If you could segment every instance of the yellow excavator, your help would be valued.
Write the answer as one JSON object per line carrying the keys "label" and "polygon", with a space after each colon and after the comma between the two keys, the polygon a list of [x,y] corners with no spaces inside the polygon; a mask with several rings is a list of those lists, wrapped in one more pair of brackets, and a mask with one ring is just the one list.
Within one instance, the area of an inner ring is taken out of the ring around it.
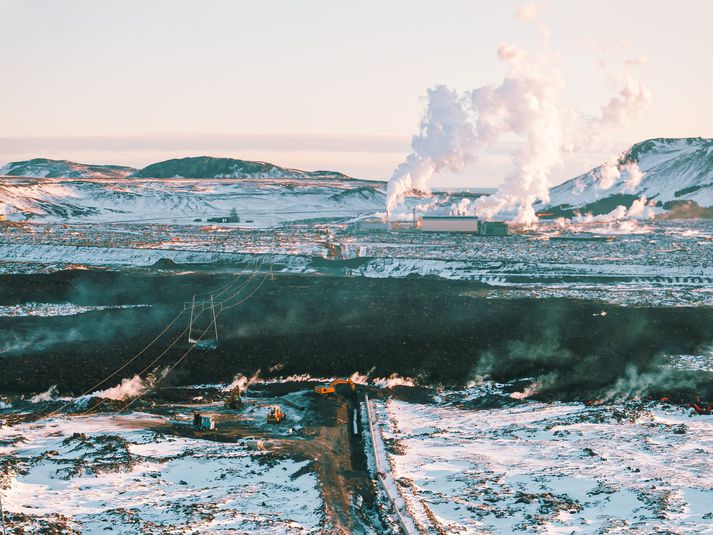
{"label": "yellow excavator", "polygon": [[354,382],[350,379],[336,379],[327,385],[315,386],[314,390],[315,393],[324,396],[336,393],[336,386],[342,384],[348,384],[353,392],[357,391]]}
{"label": "yellow excavator", "polygon": [[236,385],[231,391],[229,398],[225,400],[225,408],[236,409],[242,405],[240,386]]}
{"label": "yellow excavator", "polygon": [[275,406],[271,407],[267,415],[267,423],[279,423],[285,420],[286,416],[279,406],[275,405]]}

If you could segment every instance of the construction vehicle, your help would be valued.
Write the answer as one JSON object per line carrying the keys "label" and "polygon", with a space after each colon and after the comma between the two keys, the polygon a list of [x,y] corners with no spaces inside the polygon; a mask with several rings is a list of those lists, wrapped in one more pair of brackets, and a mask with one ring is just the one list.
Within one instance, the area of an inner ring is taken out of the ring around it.
{"label": "construction vehicle", "polygon": [[229,398],[225,400],[225,407],[231,409],[236,409],[242,405],[241,392],[239,385],[237,385],[231,390]]}
{"label": "construction vehicle", "polygon": [[215,430],[215,423],[214,416],[210,415],[204,415],[198,412],[193,412],[193,419],[184,419],[180,417],[178,418],[169,420],[169,423],[176,428],[191,428],[202,431],[207,430]]}
{"label": "construction vehicle", "polygon": [[273,406],[268,413],[267,418],[267,423],[279,423],[285,420],[286,416],[279,406]]}
{"label": "construction vehicle", "polygon": [[353,392],[356,392],[356,387],[354,383],[351,379],[336,379],[327,385],[316,386],[314,389],[315,393],[324,396],[336,393],[336,386],[342,384],[348,384]]}
{"label": "construction vehicle", "polygon": [[238,443],[244,446],[251,450],[266,451],[267,447],[263,439],[257,438],[253,436],[249,436],[239,440]]}

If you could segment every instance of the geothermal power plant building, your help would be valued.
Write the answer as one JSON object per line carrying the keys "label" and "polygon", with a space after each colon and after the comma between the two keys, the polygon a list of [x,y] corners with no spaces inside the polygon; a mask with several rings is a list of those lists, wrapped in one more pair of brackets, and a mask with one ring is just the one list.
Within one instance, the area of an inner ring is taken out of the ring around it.
{"label": "geothermal power plant building", "polygon": [[424,232],[455,232],[472,233],[484,236],[507,236],[509,233],[509,228],[506,222],[488,221],[483,221],[476,217],[472,216],[424,216],[421,220],[420,229]]}
{"label": "geothermal power plant building", "polygon": [[460,232],[477,233],[479,218],[471,216],[423,216],[421,223],[421,230],[424,232]]}
{"label": "geothermal power plant building", "polygon": [[509,235],[509,228],[507,223],[499,221],[478,221],[478,234],[484,236],[505,236]]}

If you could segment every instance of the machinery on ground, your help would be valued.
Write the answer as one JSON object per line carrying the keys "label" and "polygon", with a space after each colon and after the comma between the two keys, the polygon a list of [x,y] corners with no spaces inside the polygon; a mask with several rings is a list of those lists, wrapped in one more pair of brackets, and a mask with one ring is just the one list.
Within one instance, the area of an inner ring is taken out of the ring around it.
{"label": "machinery on ground", "polygon": [[215,420],[213,415],[204,415],[198,412],[193,412],[193,419],[180,419],[178,418],[169,420],[169,423],[176,428],[190,428],[202,431],[211,430],[215,430]]}
{"label": "machinery on ground", "polygon": [[239,385],[237,385],[231,390],[229,398],[225,400],[225,407],[231,409],[237,409],[242,405],[241,392]]}
{"label": "machinery on ground", "polygon": [[356,387],[353,381],[349,379],[336,379],[327,385],[321,385],[314,388],[314,393],[325,396],[336,393],[336,386],[342,384],[346,384],[350,386],[352,392],[356,392]]}
{"label": "machinery on ground", "polygon": [[276,405],[271,407],[268,413],[267,418],[267,423],[279,423],[285,420],[286,416],[279,406]]}

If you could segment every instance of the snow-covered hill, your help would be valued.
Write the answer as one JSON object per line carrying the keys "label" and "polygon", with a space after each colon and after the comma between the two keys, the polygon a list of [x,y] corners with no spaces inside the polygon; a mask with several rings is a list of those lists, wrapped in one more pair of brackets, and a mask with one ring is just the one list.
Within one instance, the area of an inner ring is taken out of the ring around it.
{"label": "snow-covered hill", "polygon": [[385,202],[385,195],[380,185],[355,180],[261,179],[155,179],[129,178],[108,180],[98,179],[32,178],[5,178],[0,181],[0,213],[12,220],[40,219],[44,221],[66,221],[70,220],[90,222],[137,221],[192,223],[195,219],[205,222],[207,218],[227,216],[233,208],[244,221],[251,220],[257,225],[271,225],[279,222],[322,217],[349,217],[365,211],[372,212],[382,210]]}
{"label": "snow-covered hill", "polygon": [[278,178],[301,179],[335,179],[348,180],[352,178],[340,172],[322,170],[310,171],[282,167],[268,162],[250,161],[228,158],[220,158],[201,156],[167,160],[151,164],[142,169],[113,165],[99,165],[78,163],[65,160],[54,160],[43,158],[38,158],[26,161],[12,162],[0,168],[0,175],[40,178],[124,178],[128,177],[147,178]]}
{"label": "snow-covered hill", "polygon": [[566,209],[579,208],[596,213],[608,212],[619,204],[630,205],[633,199],[643,196],[661,206],[672,201],[692,201],[703,207],[713,207],[713,139],[695,138],[660,138],[645,141],[634,145],[620,156],[617,161],[605,163],[550,190],[550,203],[541,207]]}
{"label": "snow-covered hill", "polygon": [[276,178],[311,179],[325,178],[330,179],[349,179],[350,177],[341,173],[332,171],[307,171],[282,167],[266,162],[250,161],[228,158],[218,158],[202,156],[168,160],[152,164],[136,172],[133,176],[144,178]]}
{"label": "snow-covered hill", "polygon": [[76,178],[122,178],[136,172],[136,168],[113,165],[98,165],[77,163],[65,160],[54,160],[43,158],[36,158],[26,161],[12,162],[0,168],[0,175],[42,178],[55,178],[59,177]]}

